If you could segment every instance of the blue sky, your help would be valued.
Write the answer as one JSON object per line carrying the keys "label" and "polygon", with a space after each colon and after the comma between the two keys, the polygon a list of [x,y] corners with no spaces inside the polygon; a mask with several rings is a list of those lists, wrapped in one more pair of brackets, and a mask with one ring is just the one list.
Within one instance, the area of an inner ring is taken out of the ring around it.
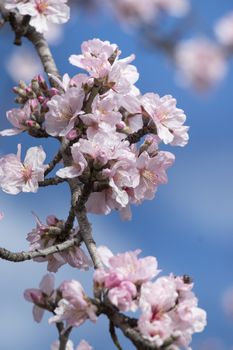
{"label": "blue sky", "polygon": [[[147,201],[142,206],[134,208],[132,222],[122,222],[116,212],[106,217],[91,216],[95,238],[98,244],[106,244],[115,252],[141,248],[143,255],[156,255],[163,273],[188,274],[194,277],[195,288],[200,304],[208,312],[208,325],[204,333],[193,337],[193,349],[198,350],[202,340],[212,337],[218,337],[223,343],[226,350],[233,346],[233,322],[224,315],[221,304],[221,298],[225,289],[233,284],[232,268],[233,264],[233,128],[233,106],[232,102],[233,66],[231,61],[226,79],[211,91],[202,96],[193,90],[185,90],[176,84],[174,71],[165,57],[155,50],[146,50],[135,33],[126,33],[108,14],[86,16],[82,14],[75,17],[65,28],[64,40],[59,46],[53,47],[53,52],[61,72],[72,74],[78,71],[67,62],[70,54],[79,53],[82,41],[95,37],[119,44],[123,57],[132,53],[136,54],[135,64],[140,74],[138,85],[142,92],[155,92],[161,95],[170,94],[177,98],[178,106],[185,110],[190,131],[190,143],[184,148],[169,148],[176,156],[175,166],[168,171],[169,183],[160,187],[154,201]],[[47,325],[47,318],[39,325],[32,322],[31,305],[23,300],[23,290],[29,287],[36,287],[46,270],[46,265],[29,262],[20,264],[13,264],[1,261],[0,270],[1,281],[0,304],[2,316],[0,320],[0,348],[4,350],[33,350],[49,349],[50,343],[56,339],[55,327]],[[65,185],[59,188],[43,189],[37,194],[21,194],[15,197],[0,193],[0,207],[5,213],[5,218],[0,224],[0,245],[15,250],[27,249],[26,235],[35,225],[30,211],[34,211],[44,220],[47,215],[52,213],[61,218],[67,217],[69,198]],[[8,127],[5,117],[5,111],[12,108],[13,94],[8,93],[14,84],[3,68],[13,50],[20,50],[11,44],[12,35],[5,28],[0,33],[1,70],[0,93],[0,129]],[[216,19],[233,9],[232,1],[205,0],[193,0],[198,18],[195,30],[196,34],[206,33],[211,34],[211,27]],[[114,349],[107,331],[108,326],[103,319],[101,324],[94,326],[87,324],[72,333],[72,338],[77,344],[80,339],[85,338],[97,349]],[[17,143],[22,143],[25,150],[32,145],[42,144],[47,151],[49,160],[58,146],[55,141],[48,144],[42,140],[29,139],[25,134],[11,138],[0,138],[0,150],[2,154],[15,152]],[[63,279],[78,278],[90,289],[91,274],[85,274],[64,266],[57,275],[57,286]],[[133,348],[126,342],[124,349],[131,350]],[[99,336],[101,330],[106,336]]]}

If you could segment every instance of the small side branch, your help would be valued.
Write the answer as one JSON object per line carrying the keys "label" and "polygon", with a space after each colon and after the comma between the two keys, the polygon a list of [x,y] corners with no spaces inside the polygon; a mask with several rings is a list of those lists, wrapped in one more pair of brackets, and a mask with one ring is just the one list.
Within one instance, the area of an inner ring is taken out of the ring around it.
{"label": "small side branch", "polygon": [[129,141],[130,144],[134,144],[140,141],[141,138],[146,135],[153,132],[150,127],[145,126],[144,127],[138,130],[138,131],[131,134],[127,136],[126,140]]}
{"label": "small side branch", "polygon": [[119,342],[118,338],[116,334],[115,328],[113,323],[110,319],[109,326],[109,330],[111,337],[113,341],[113,342],[118,350],[123,350]]}
{"label": "small side branch", "polygon": [[53,185],[57,185],[63,182],[65,182],[68,180],[64,179],[63,179],[57,176],[54,176],[56,177],[46,179],[43,181],[39,182],[39,187],[44,187]]}
{"label": "small side branch", "polygon": [[35,258],[41,257],[45,258],[49,255],[59,252],[61,252],[69,248],[80,244],[82,239],[81,237],[77,237],[77,238],[70,239],[62,243],[43,249],[38,249],[34,251],[28,252],[12,252],[4,248],[0,248],[0,257],[1,259],[13,262],[21,262]]}
{"label": "small side branch", "polygon": [[131,340],[131,342],[135,345],[136,349],[141,350],[158,350],[158,348],[155,344],[144,338],[143,337],[137,329],[137,319],[131,318],[124,315],[117,310],[117,309],[106,303],[100,303],[96,300],[92,300],[92,301],[97,307],[99,314],[105,314],[113,325],[110,327],[115,327],[120,329],[127,338]]}
{"label": "small side branch", "polygon": [[69,339],[69,336],[72,330],[72,327],[67,328],[69,329],[64,330],[64,324],[61,322],[60,322],[56,324],[59,335],[59,349],[57,350],[66,350],[66,346]]}
{"label": "small side branch", "polygon": [[100,268],[102,265],[102,263],[97,250],[95,241],[94,240],[92,234],[91,225],[88,220],[86,212],[85,208],[81,210],[75,208],[75,214],[77,218],[79,225],[80,233],[85,244],[87,248],[93,262],[95,268]]}
{"label": "small side branch", "polygon": [[45,172],[44,175],[47,176],[54,168],[61,160],[62,159],[62,155],[60,151],[60,149],[54,157],[53,160],[49,163],[48,167]]}

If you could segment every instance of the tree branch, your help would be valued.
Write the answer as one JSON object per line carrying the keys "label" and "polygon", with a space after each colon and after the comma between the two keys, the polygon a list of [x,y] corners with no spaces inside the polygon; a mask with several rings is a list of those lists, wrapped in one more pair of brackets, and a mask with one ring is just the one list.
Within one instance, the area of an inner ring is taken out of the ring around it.
{"label": "tree branch", "polygon": [[22,262],[28,260],[29,260],[40,257],[46,258],[49,255],[59,252],[61,252],[67,249],[76,245],[78,245],[81,243],[82,239],[81,235],[76,238],[71,239],[67,240],[66,241],[44,249],[38,249],[30,252],[12,252],[4,248],[0,248],[0,257],[1,259],[10,261],[15,262]]}
{"label": "tree branch", "polygon": [[54,176],[56,177],[45,179],[43,180],[45,181],[40,181],[39,183],[39,187],[44,187],[52,185],[57,185],[63,182],[65,182],[68,180],[58,177],[59,176]]}
{"label": "tree branch", "polygon": [[130,144],[133,144],[139,142],[142,137],[148,134],[153,132],[153,131],[150,127],[146,126],[144,126],[144,127],[138,130],[138,131],[128,135],[125,140],[129,141]]}
{"label": "tree branch", "polygon": [[47,176],[54,168],[61,160],[62,158],[62,156],[60,149],[49,164],[47,169],[46,170],[44,174],[44,176]]}
{"label": "tree branch", "polygon": [[59,349],[57,350],[66,350],[66,346],[69,339],[69,336],[72,330],[72,327],[70,327],[64,331],[64,326],[63,322],[60,322],[56,324],[57,329],[59,334]]}
{"label": "tree branch", "polygon": [[115,331],[115,327],[112,321],[110,319],[109,324],[109,330],[111,337],[113,341],[113,342],[118,350],[123,350],[120,344],[117,336]]}
{"label": "tree branch", "polygon": [[105,314],[108,318],[114,327],[119,328],[127,338],[131,340],[131,342],[135,345],[136,349],[141,350],[161,350],[167,348],[165,347],[169,345],[169,341],[166,345],[158,349],[156,345],[143,337],[137,329],[137,319],[128,317],[119,312],[115,307],[106,302],[98,302],[100,301],[95,299],[91,302],[96,305],[98,310],[98,314]]}
{"label": "tree branch", "polygon": [[75,213],[79,224],[80,232],[80,233],[85,244],[87,248],[93,262],[95,268],[100,268],[102,265],[102,263],[97,250],[95,241],[94,240],[92,235],[92,231],[90,222],[89,222],[86,214],[86,210],[84,207],[82,210],[78,209],[75,209]]}

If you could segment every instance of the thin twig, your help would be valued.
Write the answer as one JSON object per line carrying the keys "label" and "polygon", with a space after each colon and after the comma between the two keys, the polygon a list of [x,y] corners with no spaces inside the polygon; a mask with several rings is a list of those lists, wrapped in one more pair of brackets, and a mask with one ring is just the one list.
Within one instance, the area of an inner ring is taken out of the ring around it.
{"label": "thin twig", "polygon": [[144,126],[144,127],[138,130],[138,131],[128,135],[125,140],[129,141],[130,144],[134,144],[140,141],[141,138],[146,135],[150,133],[152,133],[152,129],[147,126]]}
{"label": "thin twig", "polygon": [[118,350],[123,350],[119,342],[115,329],[115,327],[112,321],[110,319],[109,324],[109,330],[111,337],[113,341],[113,342]]}
{"label": "thin twig", "polygon": [[49,164],[47,169],[46,170],[44,174],[44,176],[47,176],[54,168],[61,160],[62,158],[62,156],[60,149]]}
{"label": "thin twig", "polygon": [[43,249],[37,249],[33,251],[25,252],[24,251],[20,252],[12,252],[4,248],[0,248],[0,257],[1,259],[10,261],[15,262],[22,262],[28,260],[29,260],[40,257],[46,258],[49,255],[59,252],[61,252],[69,248],[80,244],[82,239],[81,234],[80,236],[65,241],[59,244]]}
{"label": "thin twig", "polygon": [[57,185],[63,182],[65,182],[68,180],[58,177],[59,176],[54,176],[56,177],[45,179],[43,180],[45,181],[40,181],[39,183],[39,187],[44,187],[52,185]]}

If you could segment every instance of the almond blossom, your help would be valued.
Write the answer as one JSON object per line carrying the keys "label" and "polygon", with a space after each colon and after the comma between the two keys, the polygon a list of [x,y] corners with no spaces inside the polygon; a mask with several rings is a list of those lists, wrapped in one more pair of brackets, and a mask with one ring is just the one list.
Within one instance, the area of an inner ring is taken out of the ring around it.
{"label": "almond blossom", "polygon": [[4,156],[0,159],[0,165],[1,169],[0,178],[0,186],[4,192],[11,194],[17,194],[22,191],[23,192],[37,192],[38,188],[38,182],[43,181],[44,179],[44,172],[48,166],[43,164],[46,157],[46,155],[42,147],[33,147],[29,148],[27,152],[23,164],[20,159],[21,157],[21,146],[19,143],[17,155],[11,154]]}
{"label": "almond blossom", "polygon": [[226,75],[227,67],[224,56],[220,47],[213,42],[205,38],[197,38],[195,39],[190,39],[179,43],[176,48],[175,53],[175,61],[177,66],[178,72],[178,78],[181,83],[186,86],[193,86],[200,90],[205,90],[209,88],[219,81]]}
{"label": "almond blossom", "polygon": [[70,63],[80,68],[87,70],[93,77],[98,78],[103,78],[108,74],[111,69],[111,64],[109,60],[112,58],[115,59],[114,55],[115,56],[121,54],[116,44],[112,44],[108,41],[102,41],[99,39],[94,39],[87,41],[83,42],[81,46],[82,55],[71,55],[69,59]]}
{"label": "almond blossom", "polygon": [[166,95],[160,98],[159,94],[150,93],[146,93],[142,98],[142,105],[145,110],[148,114],[156,126],[157,134],[162,141],[166,144],[185,146],[188,141],[188,136],[187,132],[189,127],[183,125],[186,119],[186,117],[183,110],[176,107],[176,100],[170,95]]}
{"label": "almond blossom", "polygon": [[[64,226],[64,222],[58,219],[53,215],[48,216],[46,220],[46,224],[42,224],[39,218],[34,214],[36,222],[36,228],[34,229],[27,235],[27,239],[30,243],[30,251],[34,251],[38,249],[44,249],[59,243],[59,234],[52,229],[62,229]],[[88,270],[92,264],[90,260],[85,253],[79,246],[74,246],[69,248],[64,251],[51,254],[44,258],[42,257],[32,259],[37,262],[48,262],[47,270],[51,272],[56,272],[63,265],[67,263],[74,268],[78,268],[82,270]],[[72,230],[69,234],[69,239],[75,236],[77,232],[77,228],[76,230]]]}
{"label": "almond blossom", "polygon": [[[156,347],[161,347],[168,339],[174,339],[174,345],[184,348],[189,349],[189,345],[191,341],[193,332],[194,333],[203,331],[206,324],[206,314],[204,310],[197,307],[197,299],[191,290],[193,286],[191,282],[186,282],[184,276],[182,281],[180,277],[177,278],[172,275],[158,278],[155,282],[148,282],[144,284],[141,289],[141,293],[139,303],[142,313],[138,321],[138,329],[146,339],[148,339],[154,343]],[[190,285],[185,288],[185,284]]]}
{"label": "almond blossom", "polygon": [[102,41],[98,39],[95,39],[84,42],[82,45],[82,55],[72,55],[69,59],[70,63],[80,68],[87,70],[93,78],[102,79],[105,86],[120,94],[126,94],[130,92],[135,93],[139,91],[133,87],[134,83],[138,80],[139,75],[135,66],[129,64],[135,59],[135,55],[131,55],[123,59],[118,59],[121,52],[118,48],[116,44],[111,44],[107,41]]}
{"label": "almond blossom", "polygon": [[28,100],[23,107],[24,108],[15,108],[7,112],[7,117],[8,121],[16,128],[10,129],[6,129],[2,131],[0,131],[0,136],[11,136],[16,135],[33,127],[37,123],[31,118],[32,116],[33,110],[38,103],[39,102],[35,99],[31,100]]}
{"label": "almond blossom", "polygon": [[66,4],[68,0],[9,0],[5,0],[5,8],[9,10],[17,10],[22,15],[28,15],[31,17],[30,21],[30,25],[36,28],[37,31],[41,33],[46,32],[49,28],[48,26],[50,22],[56,24],[60,24],[64,23],[68,21],[70,16],[70,9]]}
{"label": "almond blossom", "polygon": [[73,128],[77,117],[81,112],[82,107],[84,98],[84,90],[74,87],[68,89],[64,94],[60,95],[54,95],[51,99],[47,104],[49,111],[45,115],[45,128],[48,134],[54,136],[66,136]]}
{"label": "almond blossom", "polygon": [[50,318],[49,321],[50,323],[57,322],[66,321],[67,327],[74,326],[78,327],[88,319],[89,319],[93,322],[97,321],[96,320],[96,308],[88,299],[81,285],[78,281],[73,280],[69,281],[66,281],[62,283],[59,289],[62,294],[62,299],[58,302],[58,307],[54,310],[56,315]]}
{"label": "almond blossom", "polygon": [[34,320],[39,323],[42,319],[44,312],[44,307],[43,307],[46,303],[46,298],[52,299],[50,298],[55,299],[55,296],[53,295],[54,289],[54,275],[52,274],[46,274],[42,279],[39,285],[39,289],[34,289],[36,288],[25,290],[24,294],[24,298],[28,301],[33,303],[34,304],[33,309],[33,314]]}
{"label": "almond blossom", "polygon": [[99,252],[101,257],[105,263],[107,267],[97,269],[94,274],[95,288],[108,288],[108,297],[112,304],[122,311],[135,311],[137,308],[137,288],[147,281],[156,276],[160,272],[157,268],[157,261],[155,257],[138,258],[140,250],[133,252],[128,252],[114,256],[106,247],[100,247]]}

